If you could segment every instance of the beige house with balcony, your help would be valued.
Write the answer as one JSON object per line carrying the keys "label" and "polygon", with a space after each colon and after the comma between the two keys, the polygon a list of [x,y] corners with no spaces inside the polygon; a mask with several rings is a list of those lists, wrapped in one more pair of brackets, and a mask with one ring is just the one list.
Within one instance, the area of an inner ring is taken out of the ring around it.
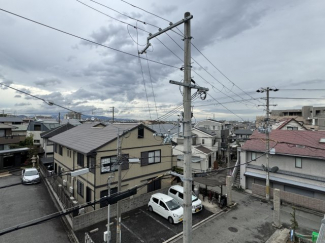
{"label": "beige house with balcony", "polygon": [[[119,133],[122,175],[122,191],[147,182],[158,176],[169,172],[173,164],[172,149],[170,144],[163,144],[163,138],[159,137],[152,137],[155,131],[141,124],[117,124],[117,123],[106,125],[96,122],[80,125],[48,139],[54,143],[54,171],[58,176],[58,180],[66,189],[74,199],[80,204],[93,201],[108,195],[108,178],[111,177],[111,193],[116,192],[118,183],[117,160],[118,135]],[[162,188],[170,186],[170,179],[157,180],[138,190],[137,194],[147,193]],[[72,178],[66,175],[61,175],[61,172],[66,172],[73,171],[88,167],[90,171],[89,173]],[[141,162],[133,163],[129,162],[129,159],[139,159]],[[106,205],[96,205],[94,209],[100,208]]]}

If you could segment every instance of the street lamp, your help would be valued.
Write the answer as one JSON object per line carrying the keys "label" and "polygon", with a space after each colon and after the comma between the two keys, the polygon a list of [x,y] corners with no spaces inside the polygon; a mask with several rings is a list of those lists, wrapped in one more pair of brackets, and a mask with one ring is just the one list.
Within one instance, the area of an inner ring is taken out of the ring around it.
{"label": "street lamp", "polygon": [[266,155],[267,161],[266,178],[266,200],[269,201],[270,197],[269,192],[270,194],[269,181],[269,149],[269,115],[269,91],[273,91],[275,92],[279,90],[279,89],[276,88],[274,89],[268,87],[266,88],[260,88],[255,92],[262,93],[266,92],[266,125],[267,123],[265,131],[267,143],[266,144]]}

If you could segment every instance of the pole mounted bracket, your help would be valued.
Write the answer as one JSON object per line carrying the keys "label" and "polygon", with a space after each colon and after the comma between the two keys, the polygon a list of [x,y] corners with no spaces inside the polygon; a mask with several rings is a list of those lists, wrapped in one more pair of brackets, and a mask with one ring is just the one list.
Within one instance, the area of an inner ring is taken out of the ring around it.
{"label": "pole mounted bracket", "polygon": [[210,89],[199,86],[191,84],[186,84],[181,82],[170,80],[169,83],[178,85],[191,88],[193,89],[197,89],[199,91],[210,91],[208,90]]}

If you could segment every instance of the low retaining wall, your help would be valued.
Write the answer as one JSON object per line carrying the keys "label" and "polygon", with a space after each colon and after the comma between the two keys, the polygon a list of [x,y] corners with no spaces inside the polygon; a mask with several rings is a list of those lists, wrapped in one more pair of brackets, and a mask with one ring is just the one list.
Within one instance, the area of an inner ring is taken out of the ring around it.
{"label": "low retaining wall", "polygon": [[[325,213],[325,201],[323,200],[313,198],[297,194],[284,191],[280,191],[280,198],[281,200],[292,204],[295,205],[307,208],[317,211]],[[264,196],[264,198],[266,194],[265,191],[265,186],[260,185],[252,183],[252,193],[260,196]],[[270,197],[273,198],[273,188],[270,188]]]}
{"label": "low retaining wall", "polygon": [[[107,220],[107,207],[105,207],[100,209],[80,215],[73,218],[73,230],[76,231],[81,229],[92,225],[98,223],[102,221]],[[120,202],[121,206],[121,212],[123,213],[137,208],[148,204],[150,198],[152,194],[160,192],[166,194],[168,190],[168,188],[164,188],[159,190],[158,190],[148,193],[142,194],[138,196],[131,198],[123,200]],[[110,206],[110,217],[115,217],[117,213],[116,204],[114,204]]]}

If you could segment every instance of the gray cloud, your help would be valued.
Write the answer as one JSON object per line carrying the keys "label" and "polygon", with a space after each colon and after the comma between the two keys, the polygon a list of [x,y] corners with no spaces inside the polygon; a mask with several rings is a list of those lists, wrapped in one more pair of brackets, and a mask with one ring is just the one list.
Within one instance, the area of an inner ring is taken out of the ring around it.
{"label": "gray cloud", "polygon": [[51,87],[55,85],[61,84],[63,82],[59,79],[55,78],[50,78],[48,79],[44,78],[42,79],[34,82],[34,83],[39,86],[46,87]]}
{"label": "gray cloud", "polygon": [[30,103],[16,103],[15,106],[29,106],[32,104]]}
{"label": "gray cloud", "polygon": [[13,97],[17,98],[21,98],[23,96],[19,95],[16,95]]}

